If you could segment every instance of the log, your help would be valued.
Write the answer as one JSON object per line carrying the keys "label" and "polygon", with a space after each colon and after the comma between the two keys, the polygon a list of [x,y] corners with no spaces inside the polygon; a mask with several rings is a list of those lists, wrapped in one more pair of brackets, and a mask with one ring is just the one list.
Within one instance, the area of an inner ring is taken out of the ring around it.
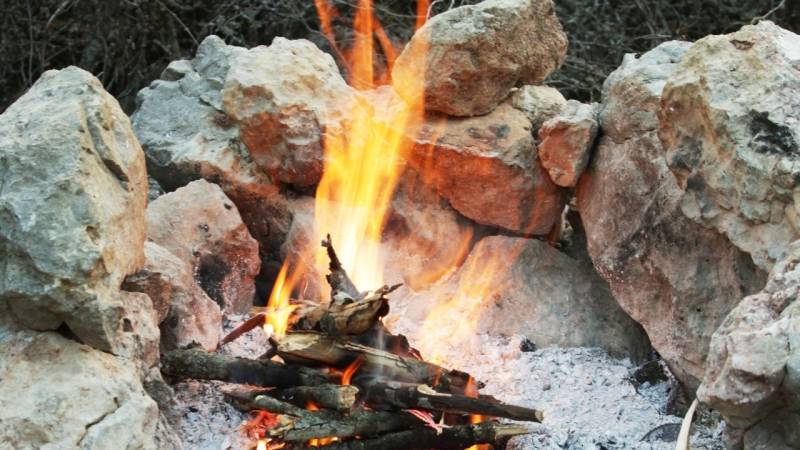
{"label": "log", "polygon": [[316,386],[301,386],[279,389],[243,389],[229,388],[222,390],[227,396],[243,401],[249,401],[259,395],[267,395],[279,400],[290,403],[299,407],[306,407],[310,402],[323,409],[328,409],[342,412],[351,410],[355,404],[359,390],[356,386],[345,386],[333,384],[323,384]]}
{"label": "log", "polygon": [[330,336],[314,332],[291,332],[277,342],[277,353],[289,364],[332,367],[343,370],[359,358],[363,358],[362,372],[379,373],[389,379],[433,386],[439,390],[448,390],[455,393],[464,393],[471,377],[466,373],[454,370],[448,370],[434,364],[414,358],[401,356],[382,350],[334,338]]}
{"label": "log", "polygon": [[360,293],[345,271],[335,251],[329,233],[324,241],[322,241],[322,246],[326,248],[329,259],[329,266],[330,274],[326,275],[326,279],[331,287],[331,304],[339,304],[343,303],[348,299],[354,299],[359,297]]}
{"label": "log", "polygon": [[190,378],[205,380],[213,380],[267,387],[285,388],[296,386],[311,386],[332,382],[331,377],[319,371],[303,367],[291,367],[268,360],[254,360],[210,353],[199,349],[187,349],[170,351],[163,354],[161,359],[162,365],[162,372],[169,377],[180,379]]}
{"label": "log", "polygon": [[307,313],[304,318],[309,329],[316,329],[335,336],[342,335],[360,335],[374,328],[381,317],[385,316],[390,311],[386,295],[397,289],[400,285],[393,286],[384,286],[375,291],[367,292],[351,301],[321,305]]}
{"label": "log", "polygon": [[474,397],[463,395],[437,392],[425,385],[415,385],[390,381],[373,381],[361,388],[364,395],[364,401],[372,407],[387,406],[396,409],[416,409],[432,411],[443,411],[455,413],[496,417],[532,422],[541,422],[544,414],[539,410],[518,406],[505,404],[490,396],[481,396]]}
{"label": "log", "polygon": [[365,410],[357,410],[347,414],[343,414],[328,410],[321,410],[313,411],[297,407],[267,395],[260,395],[250,398],[237,397],[226,392],[226,396],[230,397],[237,408],[247,411],[256,410],[263,410],[279,415],[279,425],[267,431],[269,436],[279,440],[291,442],[304,442],[311,439],[331,437],[347,438],[357,436],[370,437],[400,430],[414,429],[423,427],[424,423],[410,414],[399,412],[388,412]]}
{"label": "log", "polygon": [[350,440],[320,447],[300,446],[292,447],[298,449],[351,450],[404,450],[434,448],[442,450],[459,450],[480,444],[491,444],[498,448],[502,448],[507,440],[514,436],[536,433],[543,431],[538,427],[534,427],[506,424],[498,424],[490,422],[485,422],[480,424],[470,425],[463,425],[446,428],[440,433],[430,428],[423,428],[392,433],[371,439],[355,440]]}

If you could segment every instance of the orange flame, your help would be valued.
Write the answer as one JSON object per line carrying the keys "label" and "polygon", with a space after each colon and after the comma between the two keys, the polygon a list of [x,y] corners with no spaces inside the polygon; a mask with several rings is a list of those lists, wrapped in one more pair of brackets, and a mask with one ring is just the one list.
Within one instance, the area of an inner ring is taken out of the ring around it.
{"label": "orange flame", "polygon": [[[381,234],[387,218],[389,204],[403,169],[401,156],[410,150],[411,142],[405,138],[406,130],[415,127],[423,119],[422,86],[420,77],[392,80],[393,87],[404,92],[418,92],[417,99],[391,111],[382,111],[383,116],[378,119],[375,106],[366,97],[360,96],[347,111],[348,120],[343,133],[325,135],[325,168],[316,192],[315,217],[315,229],[318,240],[330,233],[341,261],[356,286],[362,289],[370,289],[383,285],[383,273],[379,249]],[[394,59],[393,46],[373,14],[371,0],[360,0],[354,21],[355,39],[347,59],[353,63],[350,72],[350,83],[358,90],[370,90],[381,83],[381,76],[375,72],[375,39],[379,41],[388,60]],[[329,26],[332,15],[330,5],[321,0],[317,4],[324,29]],[[326,254],[319,249],[317,260],[318,267],[326,267]],[[424,45],[418,44],[411,51],[415,53],[423,50]]]}
{"label": "orange flame", "polygon": [[344,385],[351,385],[351,380],[353,376],[363,364],[364,360],[363,358],[359,357],[350,364],[345,370],[342,375],[341,384]]}
{"label": "orange flame", "polygon": [[299,280],[302,270],[293,270],[291,275],[287,277],[289,269],[289,265],[285,262],[280,271],[273,287],[267,306],[267,312],[265,318],[264,329],[267,334],[279,339],[285,335],[288,329],[289,322],[292,312],[296,309],[296,305],[290,304],[290,296],[293,289]]}

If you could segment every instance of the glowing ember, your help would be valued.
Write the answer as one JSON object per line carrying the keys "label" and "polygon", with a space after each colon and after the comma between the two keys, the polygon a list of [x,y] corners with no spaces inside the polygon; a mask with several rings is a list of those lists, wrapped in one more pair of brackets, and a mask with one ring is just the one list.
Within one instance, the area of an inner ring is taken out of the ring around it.
{"label": "glowing ember", "polygon": [[278,415],[265,411],[256,411],[254,414],[254,418],[245,423],[242,427],[245,434],[253,439],[265,440],[265,446],[269,441],[269,439],[264,439],[267,431],[278,424]]}

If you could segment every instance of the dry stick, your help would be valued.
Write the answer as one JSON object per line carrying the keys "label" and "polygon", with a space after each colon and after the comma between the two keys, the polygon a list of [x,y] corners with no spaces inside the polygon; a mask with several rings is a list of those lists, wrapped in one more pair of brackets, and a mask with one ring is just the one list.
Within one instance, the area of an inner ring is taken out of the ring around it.
{"label": "dry stick", "polygon": [[268,431],[269,436],[283,441],[302,442],[317,438],[334,437],[344,438],[357,436],[370,437],[400,430],[420,428],[424,425],[420,420],[407,413],[364,410],[353,411],[349,414],[342,414],[327,410],[312,411],[303,409],[266,395],[258,395],[253,398],[245,399],[232,397],[237,408],[249,411],[254,409],[263,410],[276,414],[280,414],[279,425]]}
{"label": "dry stick", "polygon": [[330,261],[329,266],[330,274],[326,275],[327,280],[332,289],[331,293],[332,303],[336,304],[344,301],[345,298],[356,299],[360,294],[358,290],[350,279],[342,265],[335,251],[329,233],[324,241],[322,241],[322,246],[326,248]]}
{"label": "dry stick", "polygon": [[162,372],[166,375],[179,379],[189,378],[205,380],[216,380],[234,383],[249,384],[259,386],[280,388],[307,385],[317,385],[331,382],[330,377],[318,371],[303,367],[292,367],[267,360],[255,360],[228,356],[211,353],[197,349],[169,351],[162,355]]}
{"label": "dry stick", "polygon": [[266,316],[266,313],[259,313],[244,322],[232,331],[220,341],[220,346],[224,345],[236,339],[242,335],[264,324]]}
{"label": "dry stick", "polygon": [[226,387],[222,390],[225,395],[233,399],[244,402],[248,402],[258,395],[267,395],[276,399],[287,402],[300,407],[306,407],[310,402],[323,409],[329,409],[339,411],[349,411],[355,404],[359,390],[356,386],[331,384],[322,384],[317,386],[301,386],[279,389],[268,389],[233,387]]}
{"label": "dry stick", "polygon": [[343,370],[358,358],[363,358],[364,364],[362,371],[380,374],[390,379],[428,385],[441,389],[448,389],[452,392],[463,393],[471,376],[466,373],[454,370],[448,370],[434,364],[413,358],[400,356],[389,352],[337,339],[327,335],[313,332],[291,332],[279,340],[277,347],[278,354],[289,364],[308,365],[322,365]]}
{"label": "dry stick", "polygon": [[463,425],[446,428],[440,433],[433,429],[423,428],[387,434],[373,439],[359,440],[351,440],[320,447],[295,446],[294,449],[309,449],[313,448],[329,450],[406,450],[426,448],[434,448],[442,450],[460,450],[478,444],[492,444],[500,448],[505,441],[514,436],[540,432],[540,429],[516,425],[497,424],[489,422],[473,425]]}
{"label": "dry stick", "polygon": [[366,403],[372,406],[389,406],[402,409],[417,409],[435,411],[443,411],[467,414],[473,414],[533,422],[540,422],[543,418],[542,412],[535,409],[505,404],[490,396],[480,396],[475,398],[463,395],[456,395],[437,392],[425,385],[413,385],[388,381],[390,382],[372,382],[361,388]]}

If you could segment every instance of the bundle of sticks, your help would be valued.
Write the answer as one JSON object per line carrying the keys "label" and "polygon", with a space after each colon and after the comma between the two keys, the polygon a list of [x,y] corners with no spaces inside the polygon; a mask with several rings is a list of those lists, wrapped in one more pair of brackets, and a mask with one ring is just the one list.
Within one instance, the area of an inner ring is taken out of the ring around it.
{"label": "bundle of sticks", "polygon": [[[162,372],[171,379],[219,380],[229,383],[223,392],[232,404],[241,410],[260,412],[262,438],[270,443],[269,448],[293,448],[323,447],[330,450],[349,449],[462,449],[482,443],[501,448],[510,437],[541,431],[542,413],[535,409],[507,404],[477,392],[483,385],[464,372],[452,370],[424,361],[404,336],[391,334],[380,321],[389,311],[387,295],[399,286],[384,286],[374,291],[360,292],[343,269],[329,238],[323,242],[330,260],[330,274],[326,276],[331,288],[331,301],[297,310],[291,329],[285,336],[270,338],[270,347],[260,359],[237,358],[195,349],[176,350],[162,354]],[[265,311],[248,320],[223,339],[223,345],[262,325],[270,311]],[[524,425],[498,422],[497,418],[528,422]]]}

